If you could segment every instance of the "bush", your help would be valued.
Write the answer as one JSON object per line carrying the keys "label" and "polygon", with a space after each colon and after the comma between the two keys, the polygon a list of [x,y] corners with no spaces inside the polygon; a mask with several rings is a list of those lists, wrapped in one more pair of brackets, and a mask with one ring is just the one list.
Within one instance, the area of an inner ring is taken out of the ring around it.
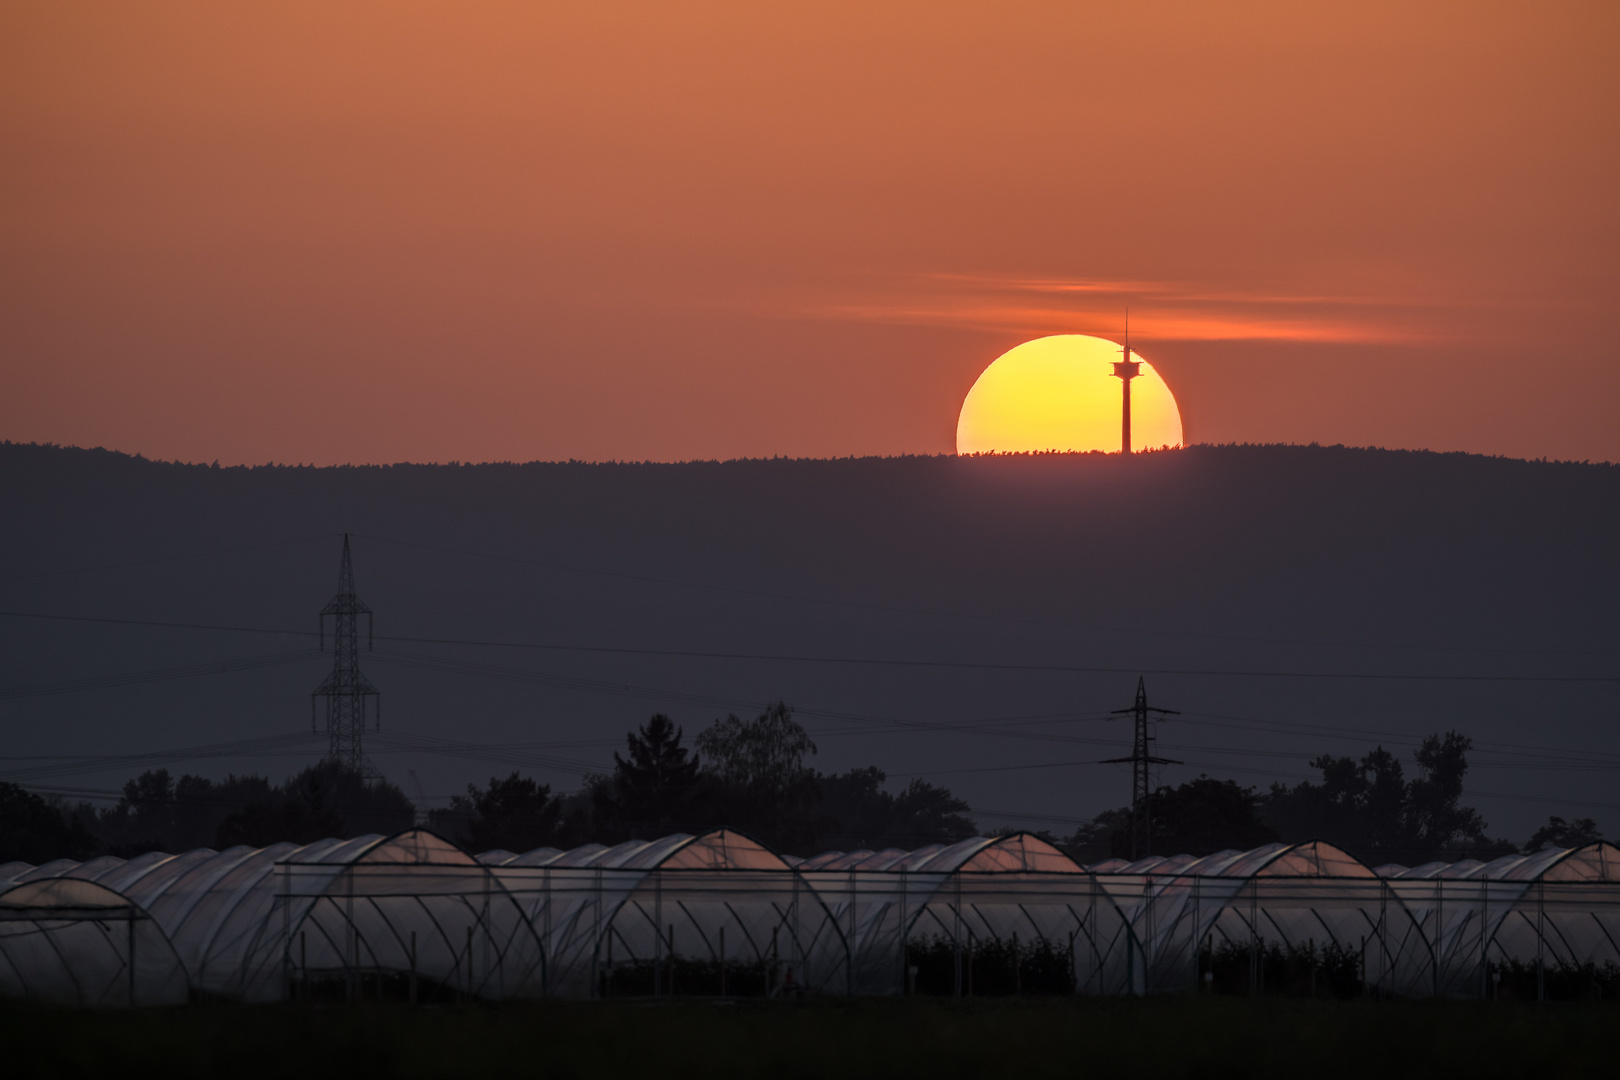
{"label": "bush", "polygon": [[1067,942],[1055,943],[1038,938],[1032,941],[995,939],[964,942],[960,949],[949,937],[941,936],[909,942],[907,948],[908,965],[916,968],[915,992],[920,995],[950,996],[957,993],[957,964],[961,964],[961,993],[965,996],[1001,996],[1017,994],[1062,995],[1074,992],[1072,960]]}
{"label": "bush", "polygon": [[1579,1001],[1620,1000],[1620,967],[1611,961],[1601,965],[1589,961],[1582,964],[1555,963],[1544,965],[1539,974],[1536,963],[1506,960],[1490,966],[1491,996],[1504,1000],[1532,1001]]}
{"label": "bush", "polygon": [[[1237,995],[1260,994],[1270,996],[1334,998],[1358,997],[1364,990],[1358,949],[1336,943],[1296,945],[1261,943],[1252,949],[1249,944],[1227,942],[1201,952],[1199,963],[1199,984],[1215,993]],[[1213,977],[1206,982],[1205,973]]]}

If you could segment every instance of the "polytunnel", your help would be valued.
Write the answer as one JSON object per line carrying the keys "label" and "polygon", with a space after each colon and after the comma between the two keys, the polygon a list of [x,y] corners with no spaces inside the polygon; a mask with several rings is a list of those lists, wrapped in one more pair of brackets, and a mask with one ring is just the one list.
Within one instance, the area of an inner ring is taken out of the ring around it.
{"label": "polytunnel", "polygon": [[1038,837],[1020,834],[905,850],[830,852],[805,860],[783,856],[731,829],[696,836],[474,856],[425,830],[307,844],[0,866],[0,993],[100,1006],[175,1002],[199,995],[253,1001],[342,996],[446,997],[851,994],[1139,993],[1185,991],[1224,971],[1224,991],[1316,993],[1319,974],[1336,994],[1572,996],[1595,993],[1620,979],[1620,852],[1610,843],[1479,862],[1371,869],[1322,842],[1081,866]]}
{"label": "polytunnel", "polygon": [[1543,999],[1549,995],[1548,979],[1562,984],[1562,993],[1585,993],[1600,974],[1612,980],[1620,958],[1620,848],[1598,841],[1576,849],[1549,849],[1530,855],[1510,855],[1488,862],[1429,863],[1412,869],[1395,865],[1379,868],[1420,929],[1427,947],[1422,954],[1409,954],[1405,973],[1408,993],[1482,997],[1499,994],[1504,973],[1511,983],[1525,981],[1517,992]]}
{"label": "polytunnel", "polygon": [[980,991],[1118,993],[1127,990],[1128,959],[1133,949],[1130,926],[1116,903],[1083,868],[1048,843],[1025,832],[993,838],[976,837],[947,846],[935,845],[912,851],[830,852],[799,863],[797,869],[825,902],[841,932],[848,955],[846,994],[891,994],[915,991],[918,977],[934,992],[974,993],[976,972]]}
{"label": "polytunnel", "polygon": [[1411,916],[1377,875],[1353,856],[1323,841],[1292,845],[1274,844],[1243,852],[1227,850],[1206,856],[1151,857],[1130,863],[1114,859],[1090,869],[1128,913],[1141,951],[1131,962],[1130,984],[1135,992],[1181,992],[1197,987],[1217,951],[1243,958],[1250,991],[1263,991],[1266,953],[1305,953],[1313,969],[1325,962],[1350,967],[1362,987],[1396,993],[1406,957],[1422,943]]}
{"label": "polytunnel", "polygon": [[631,841],[612,847],[591,845],[567,851],[545,848],[519,856],[494,851],[478,857],[519,905],[543,945],[548,964],[536,992],[574,996],[689,993],[770,994],[798,991],[844,990],[848,954],[835,921],[820,898],[784,858],[734,830],[718,829],[696,836],[677,834],[655,841]]}
{"label": "polytunnel", "polygon": [[252,998],[340,991],[351,998],[372,988],[381,995],[391,982],[397,991],[414,999],[423,980],[438,991],[497,1000],[527,994],[544,981],[547,958],[524,911],[490,871],[455,845],[425,830],[412,830],[390,838],[366,837],[322,850],[315,845],[289,853],[277,862],[272,907],[250,945],[243,969],[243,997]]}
{"label": "polytunnel", "polygon": [[73,880],[92,883],[146,913],[180,963],[192,993],[251,1001],[272,1001],[300,995],[382,992],[385,982],[405,981],[409,993],[420,980],[455,993],[504,998],[524,991],[543,959],[525,918],[487,870],[454,845],[421,829],[389,838],[373,835],[301,845],[285,843],[263,848],[198,849],[179,856],[153,852],[127,861],[105,856],[82,864],[62,860],[21,873],[16,881]]}
{"label": "polytunnel", "polygon": [[184,1002],[188,994],[186,973],[168,938],[152,917],[129,899],[95,882],[72,878],[46,877],[14,884],[0,892],[0,993],[62,1004],[85,1006],[163,1005]]}

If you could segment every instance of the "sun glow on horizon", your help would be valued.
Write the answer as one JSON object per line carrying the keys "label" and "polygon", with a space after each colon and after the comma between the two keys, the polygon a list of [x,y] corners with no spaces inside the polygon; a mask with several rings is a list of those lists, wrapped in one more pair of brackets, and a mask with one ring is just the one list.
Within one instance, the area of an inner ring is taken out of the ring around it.
{"label": "sun glow on horizon", "polygon": [[[1122,359],[1120,344],[1102,338],[1073,334],[1049,336],[1028,341],[1002,354],[985,369],[964,399],[957,426],[956,453],[1071,451],[1119,451],[1121,444],[1121,382],[1113,376],[1113,363]],[[1183,434],[1179,410],[1172,392],[1150,363],[1133,349],[1131,358],[1143,364],[1132,384],[1132,451],[1182,445]]]}

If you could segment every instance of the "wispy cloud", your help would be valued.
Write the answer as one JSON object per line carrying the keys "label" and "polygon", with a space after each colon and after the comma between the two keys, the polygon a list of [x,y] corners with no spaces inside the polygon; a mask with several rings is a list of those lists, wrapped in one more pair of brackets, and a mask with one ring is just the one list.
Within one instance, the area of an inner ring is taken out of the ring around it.
{"label": "wispy cloud", "polygon": [[798,312],[816,317],[1031,333],[1071,332],[1116,335],[1124,331],[1124,311],[1129,306],[1132,331],[1160,340],[1287,340],[1307,342],[1394,342],[1436,337],[1436,330],[1415,305],[1392,296],[1293,294],[1273,290],[1246,292],[1203,288],[1193,284],[1155,281],[950,274],[933,274],[906,281],[874,286],[863,297],[832,301]]}

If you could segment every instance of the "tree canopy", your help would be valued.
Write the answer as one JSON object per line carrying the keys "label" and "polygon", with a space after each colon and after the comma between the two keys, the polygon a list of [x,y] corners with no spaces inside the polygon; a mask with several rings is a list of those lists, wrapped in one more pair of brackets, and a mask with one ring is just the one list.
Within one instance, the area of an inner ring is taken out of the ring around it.
{"label": "tree canopy", "polygon": [[821,847],[846,850],[894,848],[914,848],[936,843],[948,844],[976,834],[978,826],[969,815],[969,803],[954,796],[949,790],[916,778],[896,795],[885,790],[886,774],[874,765],[833,775],[817,775],[823,826],[829,830],[818,839]]}
{"label": "tree canopy", "polygon": [[592,789],[597,831],[607,838],[626,839],[636,835],[651,837],[679,831],[691,831],[703,819],[702,806],[705,800],[699,758],[683,745],[684,733],[669,717],[659,712],[626,736],[627,756],[614,755],[614,769],[608,783],[599,783]]}
{"label": "tree canopy", "polygon": [[[1230,780],[1214,780],[1204,775],[1175,787],[1160,786],[1150,799],[1149,832],[1151,853],[1162,855],[1180,854],[1207,855],[1223,850],[1253,848],[1279,839],[1276,832],[1261,817],[1263,797],[1253,787],[1243,787]],[[1127,807],[1104,812],[1078,830],[1062,845],[1081,863],[1093,863],[1108,858],[1128,858],[1145,855],[1147,851],[1131,851],[1132,810]]]}
{"label": "tree canopy", "polygon": [[1525,853],[1532,854],[1550,847],[1563,848],[1581,847],[1604,839],[1594,819],[1588,817],[1568,820],[1555,815],[1549,817],[1548,823],[1537,830],[1523,848]]}
{"label": "tree canopy", "polygon": [[696,746],[708,759],[704,769],[710,822],[733,824],[750,832],[759,840],[784,851],[809,851],[828,826],[818,812],[821,796],[816,773],[803,759],[818,752],[815,743],[793,718],[793,709],[779,700],[751,721],[731,715],[717,721],[698,736]]}
{"label": "tree canopy", "polygon": [[60,806],[15,784],[0,782],[0,863],[20,861],[37,865],[61,858],[81,859],[89,856],[97,846],[96,840],[79,821],[65,814]]}
{"label": "tree canopy", "polygon": [[429,826],[449,838],[476,852],[501,849],[521,853],[547,846],[561,846],[562,801],[552,796],[550,787],[514,771],[506,779],[491,777],[487,789],[469,783],[466,796],[453,796],[449,807],[432,811],[429,816]]}
{"label": "tree canopy", "polygon": [[1493,841],[1486,836],[1487,824],[1476,810],[1460,805],[1471,740],[1455,731],[1427,736],[1413,755],[1421,774],[1407,781],[1400,760],[1380,745],[1360,759],[1322,755],[1310,763],[1323,774],[1321,783],[1306,781],[1292,787],[1274,783],[1266,800],[1265,817],[1286,842],[1326,839],[1372,865],[1391,862],[1413,865],[1435,860],[1499,855],[1517,848],[1506,841]]}
{"label": "tree canopy", "polygon": [[[689,748],[683,729],[661,712],[629,732],[610,774],[585,776],[583,788],[565,793],[516,772],[473,785],[427,816],[431,827],[474,852],[604,844],[730,826],[791,854],[949,844],[980,832],[968,802],[920,777],[893,791],[883,769],[871,765],[826,775],[809,765],[818,748],[789,705],[778,700],[749,720],[728,714],[700,732]],[[1453,730],[1427,736],[1413,754],[1414,776],[1382,745],[1356,757],[1324,755],[1310,761],[1322,778],[1265,791],[1205,776],[1155,790],[1151,802],[1151,850],[1157,854],[1208,854],[1273,842],[1330,841],[1371,865],[1495,857],[1521,848],[1487,836],[1482,815],[1462,802],[1471,742]],[[209,778],[151,769],[126,782],[116,805],[98,810],[83,802],[71,808],[12,784],[0,784],[0,859],[36,862],[106,853],[128,858],[149,851],[268,844],[401,831],[413,824],[416,810],[398,786],[324,760],[277,784],[257,775]],[[1102,811],[1058,843],[1084,865],[1131,854],[1131,808]],[[1580,846],[1602,838],[1594,819],[1552,817],[1522,846],[1524,852]]]}

